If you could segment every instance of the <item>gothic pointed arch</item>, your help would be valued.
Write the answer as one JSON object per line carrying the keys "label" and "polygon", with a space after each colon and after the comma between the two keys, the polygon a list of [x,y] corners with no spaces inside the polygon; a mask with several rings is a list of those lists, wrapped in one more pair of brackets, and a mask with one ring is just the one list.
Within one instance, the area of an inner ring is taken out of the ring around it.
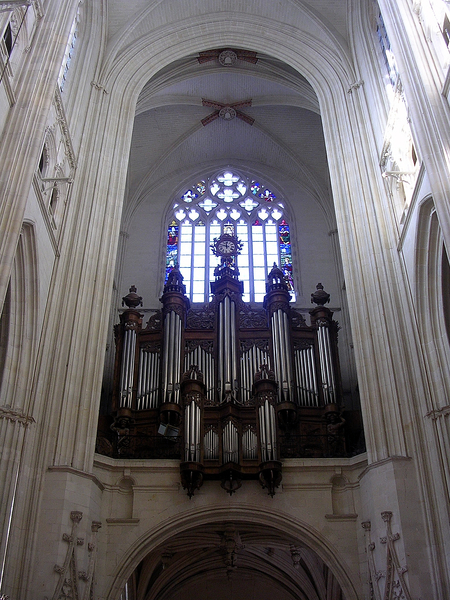
{"label": "gothic pointed arch", "polygon": [[[450,397],[450,390],[448,386],[448,366],[450,362],[450,341],[449,328],[450,320],[449,287],[449,277],[450,273],[447,252],[445,247],[442,233],[432,197],[428,197],[421,203],[417,236],[416,267],[417,282],[416,297],[420,325],[427,357],[431,365],[432,383],[438,389],[446,389],[447,405]],[[434,409],[442,408],[435,405]]]}
{"label": "gothic pointed arch", "polygon": [[8,302],[2,318],[2,354],[3,354],[0,395],[4,399],[2,403],[15,408],[25,409],[30,383],[31,385],[30,370],[35,353],[34,342],[36,335],[38,299],[37,260],[34,226],[30,223],[24,223],[18,245],[9,287]]}
{"label": "gothic pointed arch", "polygon": [[249,508],[236,507],[228,509],[214,508],[193,511],[189,516],[179,516],[160,523],[156,529],[148,532],[125,552],[108,595],[107,600],[151,600],[155,598],[189,598],[194,592],[198,599],[209,598],[212,592],[217,598],[245,598],[251,593],[248,584],[252,582],[252,591],[260,598],[300,598],[304,600],[318,600],[325,597],[331,600],[356,600],[357,595],[351,580],[350,556],[339,555],[317,530],[303,522],[260,507],[256,513]]}

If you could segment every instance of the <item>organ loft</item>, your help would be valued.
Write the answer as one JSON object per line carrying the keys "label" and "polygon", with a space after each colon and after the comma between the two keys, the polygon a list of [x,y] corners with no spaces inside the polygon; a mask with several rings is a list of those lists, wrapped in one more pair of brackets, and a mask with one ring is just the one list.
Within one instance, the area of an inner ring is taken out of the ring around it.
{"label": "organ loft", "polygon": [[123,299],[125,307],[115,328],[116,351],[113,396],[108,414],[100,416],[96,451],[117,458],[179,459],[181,483],[190,497],[202,486],[204,479],[217,480],[230,495],[237,491],[247,479],[257,479],[272,497],[281,483],[283,458],[343,457],[361,452],[362,436],[358,418],[350,411],[346,414],[343,404],[337,347],[338,327],[331,310],[325,306],[330,299],[320,282],[311,297],[314,308],[309,311],[310,324],[301,313],[291,308],[289,289],[283,273],[275,264],[268,274],[263,308],[256,308],[242,301],[243,285],[239,278],[237,259],[243,245],[235,235],[225,230],[215,241],[211,248],[218,261],[211,284],[212,301],[200,308],[191,308],[180,270],[175,266],[168,274],[161,299],[162,309],[153,314],[145,326],[139,308],[142,301],[134,285]]}

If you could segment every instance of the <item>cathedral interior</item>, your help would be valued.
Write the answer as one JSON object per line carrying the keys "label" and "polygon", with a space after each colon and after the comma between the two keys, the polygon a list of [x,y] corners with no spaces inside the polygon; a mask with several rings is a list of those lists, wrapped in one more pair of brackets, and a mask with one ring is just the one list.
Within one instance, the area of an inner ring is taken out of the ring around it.
{"label": "cathedral interior", "polygon": [[181,3],[177,0],[0,0],[0,247],[0,600],[298,600],[445,600],[450,597],[450,262],[450,3],[445,0],[209,0]]}

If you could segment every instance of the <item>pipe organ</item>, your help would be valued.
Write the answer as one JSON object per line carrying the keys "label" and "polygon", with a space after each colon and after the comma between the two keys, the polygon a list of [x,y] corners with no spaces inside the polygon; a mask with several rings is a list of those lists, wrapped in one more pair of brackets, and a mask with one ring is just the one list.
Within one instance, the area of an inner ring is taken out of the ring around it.
{"label": "pipe organ", "polygon": [[[200,308],[190,307],[180,271],[176,267],[170,272],[161,298],[162,310],[155,313],[144,327],[138,307],[142,300],[133,286],[123,300],[127,307],[120,316],[120,323],[116,328],[116,365],[109,431],[110,453],[126,458],[179,458],[181,481],[189,496],[202,486],[204,480],[219,479],[223,488],[232,495],[247,479],[258,479],[272,496],[281,482],[282,460],[297,456],[326,456],[345,451],[344,420],[340,417],[341,394],[337,352],[337,324],[332,318],[332,312],[324,306],[330,297],[319,283],[311,301],[317,305],[310,311],[311,323],[307,324],[304,316],[291,308],[289,293],[282,271],[275,265],[268,275],[263,308],[255,308],[242,301],[243,288],[233,257],[225,257],[218,252],[221,260],[215,271],[211,289],[213,297],[210,303]],[[240,245],[234,237],[224,234],[217,241],[218,246],[226,237],[231,238],[233,250]]]}

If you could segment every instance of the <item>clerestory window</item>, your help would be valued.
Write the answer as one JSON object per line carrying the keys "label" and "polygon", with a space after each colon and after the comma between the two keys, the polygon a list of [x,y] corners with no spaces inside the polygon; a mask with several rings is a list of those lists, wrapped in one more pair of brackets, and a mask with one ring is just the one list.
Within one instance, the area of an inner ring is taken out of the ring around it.
{"label": "clerestory window", "polygon": [[284,204],[262,181],[241,174],[233,170],[224,170],[211,177],[196,182],[175,199],[169,220],[166,257],[166,277],[174,265],[178,264],[186,285],[186,293],[192,302],[207,302],[210,295],[210,282],[214,280],[214,270],[219,260],[212,254],[211,243],[223,233],[235,234],[243,244],[243,249],[237,257],[237,264],[244,287],[244,301],[262,302],[265,294],[265,284],[268,273],[275,263],[282,269],[291,293],[291,301],[295,299],[290,231]]}
{"label": "clerestory window", "polygon": [[74,56],[78,35],[78,30],[80,18],[80,10],[83,0],[79,0],[76,14],[73,22],[71,28],[65,51],[58,78],[58,84],[61,92],[62,92],[67,79],[68,74],[71,62]]}

